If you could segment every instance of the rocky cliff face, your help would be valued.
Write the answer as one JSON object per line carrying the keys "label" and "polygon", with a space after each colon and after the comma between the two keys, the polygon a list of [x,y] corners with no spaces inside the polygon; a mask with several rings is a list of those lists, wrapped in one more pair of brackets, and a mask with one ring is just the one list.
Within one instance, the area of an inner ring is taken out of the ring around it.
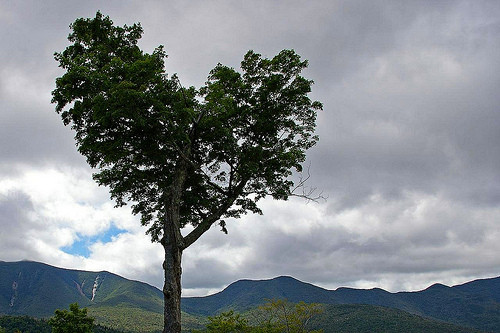
{"label": "rocky cliff face", "polygon": [[92,294],[91,301],[93,302],[97,293],[97,290],[99,286],[99,274],[98,274],[95,279],[94,284],[92,290]]}
{"label": "rocky cliff face", "polygon": [[13,307],[18,296],[18,291],[17,293],[18,285],[17,281],[13,281],[12,286],[12,295],[9,306],[12,307]]}

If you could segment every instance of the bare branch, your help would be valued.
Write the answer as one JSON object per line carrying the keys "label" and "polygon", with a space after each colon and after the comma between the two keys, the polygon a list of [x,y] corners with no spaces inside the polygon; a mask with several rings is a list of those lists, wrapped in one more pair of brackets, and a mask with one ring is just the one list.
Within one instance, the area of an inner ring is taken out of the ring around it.
{"label": "bare branch", "polygon": [[299,180],[294,188],[290,191],[290,196],[299,197],[305,199],[309,202],[314,202],[325,201],[328,197],[323,195],[323,191],[318,193],[314,193],[317,191],[317,187],[313,187],[305,185],[311,177],[310,170],[310,163],[307,168],[307,174],[305,177],[302,172],[299,175]]}

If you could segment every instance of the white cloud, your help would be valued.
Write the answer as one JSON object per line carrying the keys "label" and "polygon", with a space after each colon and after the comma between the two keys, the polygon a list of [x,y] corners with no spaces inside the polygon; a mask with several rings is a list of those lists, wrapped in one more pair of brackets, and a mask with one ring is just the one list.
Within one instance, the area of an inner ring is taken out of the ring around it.
{"label": "white cloud", "polygon": [[[80,237],[95,236],[109,229],[113,223],[117,228],[141,234],[145,233],[137,218],[131,215],[129,207],[114,208],[112,203],[108,198],[109,194],[105,188],[98,188],[87,169],[61,168],[35,169],[29,168],[9,177],[5,177],[0,180],[0,202],[5,202],[5,210],[2,210],[2,223],[4,230],[19,236],[14,248],[6,249],[6,253],[15,251],[16,247],[25,249],[27,247],[32,250],[31,258],[39,260],[43,260],[56,265],[60,259],[67,263],[71,262],[76,267],[81,266],[83,257],[73,257],[63,252],[61,248],[70,246]],[[112,245],[123,240],[126,234],[111,240]],[[128,251],[134,251],[140,248],[127,246]],[[93,244],[92,248],[102,246],[106,244]],[[116,258],[112,256],[108,259],[116,263]],[[19,202],[13,210],[10,205]],[[101,263],[93,268],[107,266]],[[31,259],[29,256],[22,259]]]}
{"label": "white cloud", "polygon": [[88,169],[63,168],[48,168],[46,169],[27,169],[19,175],[0,180],[0,194],[7,194],[11,192],[21,192],[26,194],[30,200],[37,215],[36,220],[44,225],[70,228],[76,233],[87,236],[93,236],[109,228],[112,221],[118,227],[124,229],[136,229],[137,220],[131,216],[129,207],[115,209],[109,198],[109,194],[105,188],[98,188],[96,184],[92,179]]}
{"label": "white cloud", "polygon": [[[310,204],[295,200],[287,202],[263,201],[264,216],[247,215],[238,221],[228,221],[229,236],[214,227],[183,254],[185,293],[192,295],[212,291],[240,278],[267,278],[285,274],[332,288],[342,285],[386,288],[390,290],[417,289],[434,282],[455,283],[474,278],[498,275],[498,205],[500,198],[500,127],[498,85],[500,81],[500,5],[485,1],[399,3],[395,2],[314,1],[304,6],[299,0],[284,4],[261,1],[237,4],[226,1],[167,4],[154,1],[137,4],[84,2],[63,6],[32,1],[0,4],[0,25],[5,32],[5,46],[0,52],[0,243],[1,260],[34,259],[65,267],[110,271],[161,286],[161,245],[151,243],[129,208],[114,209],[107,190],[96,186],[82,157],[78,155],[70,129],[64,127],[49,102],[55,78],[60,72],[51,53],[65,49],[68,24],[77,17],[94,15],[98,7],[118,24],[141,21],[146,32],[141,43],[149,53],[158,44],[166,44],[168,72],[178,72],[184,85],[201,84],[218,61],[236,67],[248,48],[270,57],[282,48],[294,48],[311,62],[307,75],[315,80],[314,98],[323,102],[325,111],[319,115],[320,144],[308,154],[312,165],[312,183],[330,197],[326,203]],[[81,240],[89,240],[89,258],[63,252]],[[113,225],[124,232],[105,243],[98,237]]]}
{"label": "white cloud", "polygon": [[113,237],[111,241],[107,243],[97,242],[90,246],[91,255],[83,260],[83,265],[84,269],[93,270],[104,270],[112,272],[131,279],[138,280],[149,283],[156,286],[161,289],[163,282],[163,272],[162,268],[163,258],[163,250],[160,244],[156,243],[151,243],[150,237],[144,234],[144,230],[134,233],[123,233]]}
{"label": "white cloud", "polygon": [[[227,283],[240,278],[267,278],[279,275],[291,275],[328,287],[338,286],[330,281],[340,281],[354,287],[380,286],[390,290],[419,289],[437,278],[446,283],[464,282],[466,278],[482,275],[473,271],[494,274],[491,268],[499,265],[496,255],[500,249],[496,241],[500,233],[495,221],[500,209],[487,207],[473,209],[440,196],[411,192],[402,198],[391,200],[375,194],[364,204],[355,208],[332,212],[326,204],[307,203],[296,199],[286,202],[267,200],[262,201],[263,216],[250,215],[228,223],[229,235],[222,234],[215,226],[184,254],[184,279],[188,296],[215,290],[223,280]],[[105,189],[99,189],[91,179],[88,170],[70,169],[30,169],[12,178],[5,178],[0,181],[2,201],[23,202],[15,212],[20,215],[17,219],[2,222],[13,235],[22,235],[6,253],[33,253],[31,258],[69,267],[92,270],[108,270],[129,278],[145,281],[160,287],[162,283],[162,250],[160,245],[152,244],[127,207],[120,209],[113,208]],[[90,246],[91,255],[87,258],[71,256],[60,249],[73,243],[79,235],[95,235],[109,228],[112,221],[120,228],[131,231],[114,237],[107,243],[98,242]],[[14,223],[21,223],[16,231]],[[473,260],[478,256],[482,257],[480,261]]]}
{"label": "white cloud", "polygon": [[[452,284],[466,281],[471,278],[494,275],[500,262],[496,255],[500,247],[495,241],[500,233],[500,227],[496,225],[496,217],[500,212],[497,208],[471,209],[437,196],[418,193],[408,193],[404,198],[393,200],[383,199],[379,196],[372,196],[364,206],[328,215],[324,214],[326,206],[293,201],[288,203],[267,201],[264,205],[264,216],[248,216],[239,221],[228,222],[229,236],[213,228],[198,243],[185,251],[185,279],[191,294],[195,293],[192,287],[203,279],[207,285],[226,279],[227,283],[239,278],[268,278],[280,275],[289,275],[330,288],[346,285],[354,287],[381,287],[393,291],[423,288],[435,282]],[[200,270],[207,274],[202,278],[198,277]],[[210,266],[204,265],[205,260],[209,262]]]}

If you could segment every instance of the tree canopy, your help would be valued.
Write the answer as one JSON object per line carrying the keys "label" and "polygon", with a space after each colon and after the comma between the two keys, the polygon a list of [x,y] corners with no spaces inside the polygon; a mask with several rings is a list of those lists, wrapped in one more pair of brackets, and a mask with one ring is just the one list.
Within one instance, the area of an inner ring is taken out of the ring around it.
{"label": "tree canopy", "polygon": [[[67,39],[73,44],[54,56],[65,73],[56,80],[53,101],[64,122],[74,130],[78,149],[96,171],[93,176],[98,184],[108,186],[112,197],[118,206],[131,202],[133,213],[141,215],[141,223],[147,227],[152,241],[161,242],[165,251],[164,269],[165,273],[165,332],[180,332],[181,253],[217,222],[227,232],[225,219],[238,217],[249,212],[262,213],[256,202],[267,196],[284,200],[295,194],[296,185],[291,177],[294,170],[300,172],[308,150],[318,141],[315,131],[316,112],[322,108],[321,103],[311,101],[308,96],[313,82],[299,75],[308,63],[292,50],[283,50],[270,60],[251,50],[244,57],[239,71],[219,63],[210,73],[204,86],[200,88],[182,86],[177,76],[165,73],[166,53],[161,45],[150,54],[143,52],[137,44],[143,33],[141,24],[115,26],[109,17],[98,12],[93,19],[78,18],[71,26],[72,32]],[[189,224],[195,228],[184,237],[180,230]]]}
{"label": "tree canopy", "polygon": [[56,310],[54,316],[50,318],[48,322],[51,327],[52,325],[52,333],[93,333],[94,319],[87,316],[87,308],[80,309],[77,303],[74,303],[69,306],[70,311],[66,310]]}
{"label": "tree canopy", "polygon": [[194,332],[221,333],[318,333],[322,333],[324,330],[310,330],[309,327],[311,319],[323,312],[323,306],[316,303],[309,304],[302,302],[295,304],[291,303],[286,300],[270,300],[263,305],[246,313],[244,317],[232,310],[224,312],[212,317],[208,317],[209,321],[204,331],[196,331]]}
{"label": "tree canopy", "polygon": [[[96,19],[78,19],[71,26],[73,30],[68,39],[74,44],[55,56],[66,73],[56,81],[56,88],[53,92],[53,101],[65,124],[70,124],[75,131],[79,151],[86,156],[90,165],[100,170],[93,176],[98,183],[110,187],[112,196],[119,206],[133,201],[133,212],[141,214],[142,224],[150,226],[149,231],[154,241],[159,241],[166,218],[164,207],[179,168],[179,162],[186,164],[185,184],[181,199],[180,227],[190,224],[197,227],[218,222],[222,218],[237,217],[248,211],[261,213],[255,202],[269,194],[277,199],[287,199],[292,193],[291,169],[301,170],[306,150],[314,145],[318,139],[314,134],[316,113],[321,107],[320,102],[313,102],[306,96],[311,90],[312,81],[301,77],[300,72],[308,65],[292,50],[284,50],[271,59],[264,59],[257,53],[249,50],[241,64],[241,73],[232,68],[219,64],[211,71],[205,86],[200,89],[182,87],[176,75],[167,76],[164,69],[165,51],[161,45],[150,54],[145,53],[136,45],[143,31],[139,24],[121,27],[114,26],[109,18],[97,12]],[[197,233],[186,240],[186,247],[196,239]]]}

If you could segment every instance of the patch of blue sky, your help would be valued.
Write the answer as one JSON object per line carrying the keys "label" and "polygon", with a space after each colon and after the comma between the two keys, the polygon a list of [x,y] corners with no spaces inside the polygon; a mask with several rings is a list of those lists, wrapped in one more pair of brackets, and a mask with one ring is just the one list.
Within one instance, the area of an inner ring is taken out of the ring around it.
{"label": "patch of blue sky", "polygon": [[120,229],[118,228],[112,223],[110,227],[104,232],[94,236],[83,236],[78,233],[78,238],[72,245],[61,248],[64,252],[73,255],[82,256],[88,258],[90,255],[90,246],[96,242],[107,243],[112,241],[112,238],[126,232],[126,230]]}

